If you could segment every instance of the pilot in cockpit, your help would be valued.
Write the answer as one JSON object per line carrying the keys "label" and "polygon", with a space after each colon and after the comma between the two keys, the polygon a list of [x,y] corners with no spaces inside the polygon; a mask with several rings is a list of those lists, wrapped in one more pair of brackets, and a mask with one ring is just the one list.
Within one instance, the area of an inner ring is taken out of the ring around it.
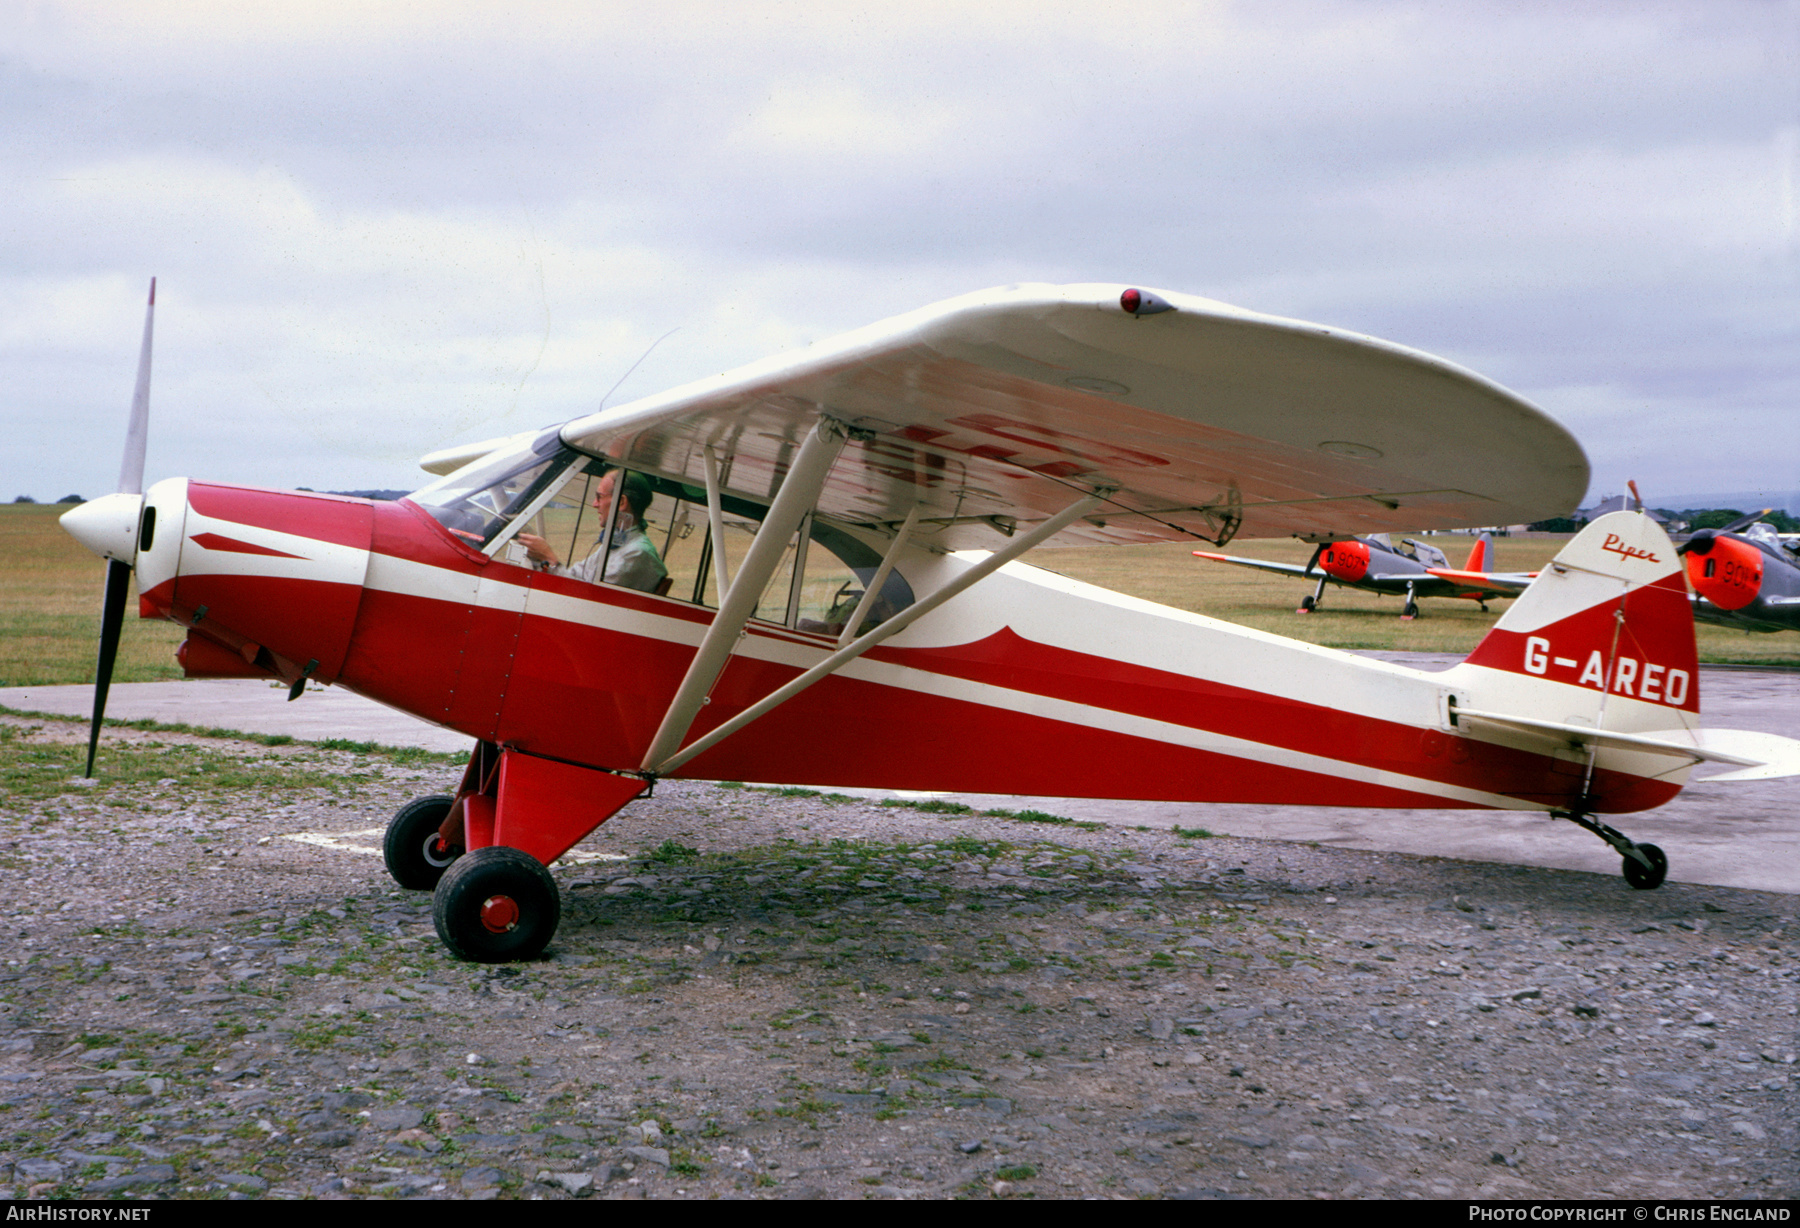
{"label": "pilot in cockpit", "polygon": [[[658,592],[668,572],[645,530],[644,520],[654,494],[645,477],[628,471],[625,475],[612,533],[603,532],[587,557],[578,564],[565,565],[555,549],[537,534],[519,533],[515,540],[526,549],[528,557],[535,563],[558,574],[591,583],[598,580],[647,592]],[[595,486],[592,505],[602,519],[612,504],[616,480],[622,470],[608,470]],[[604,559],[604,573],[599,572]]]}

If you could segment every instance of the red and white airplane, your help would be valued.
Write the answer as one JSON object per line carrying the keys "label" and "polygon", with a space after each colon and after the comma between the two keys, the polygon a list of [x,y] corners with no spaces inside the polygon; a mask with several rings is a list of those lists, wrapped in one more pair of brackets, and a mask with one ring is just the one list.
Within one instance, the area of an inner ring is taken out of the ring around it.
{"label": "red and white airplane", "polygon": [[455,795],[420,799],[396,815],[385,842],[389,871],[406,888],[434,888],[437,931],[457,955],[484,962],[528,958],[545,948],[560,918],[549,864],[661,777],[1134,799],[1542,810],[1573,820],[1617,848],[1632,886],[1660,884],[1667,859],[1595,818],[1666,803],[1698,762],[1727,763],[1738,778],[1800,772],[1800,742],[1700,729],[1695,645],[1680,559],[1651,519],[1623,512],[1576,537],[1462,666],[1432,674],[1284,639],[1077,583],[1015,561],[1032,546],[1381,531],[1540,519],[1569,509],[1588,483],[1583,452],[1563,428],[1506,390],[1441,360],[1361,335],[1251,313],[1208,300],[1112,285],[1024,285],[959,298],[764,362],[548,429],[427,459],[445,477],[397,503],[166,479],[140,494],[150,335],[148,320],[121,491],[68,513],[64,526],[111,563],[93,734],[97,735],[129,568],[137,569],[141,614],[189,627],[182,658],[191,676],[263,676],[340,685],[480,740]]}
{"label": "red and white airplane", "polygon": [[1490,536],[1483,532],[1474,545],[1462,570],[1451,568],[1443,550],[1424,542],[1404,538],[1398,546],[1385,534],[1319,543],[1305,566],[1194,550],[1199,558],[1316,580],[1315,592],[1302,598],[1296,613],[1313,613],[1320,607],[1326,583],[1404,597],[1401,620],[1410,621],[1418,616],[1417,597],[1442,596],[1476,601],[1485,613],[1487,600],[1515,596],[1529,585],[1536,573],[1501,573],[1492,571],[1493,548]]}

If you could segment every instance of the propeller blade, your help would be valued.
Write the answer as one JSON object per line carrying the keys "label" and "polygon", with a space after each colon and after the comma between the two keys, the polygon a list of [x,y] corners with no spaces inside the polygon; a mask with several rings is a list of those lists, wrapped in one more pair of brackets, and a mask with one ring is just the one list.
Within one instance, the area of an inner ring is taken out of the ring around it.
{"label": "propeller blade", "polygon": [[1732,522],[1728,525],[1718,530],[1719,533],[1733,533],[1740,532],[1771,512],[1773,508],[1766,508],[1750,513]]}
{"label": "propeller blade", "polygon": [[1773,508],[1766,508],[1748,514],[1723,527],[1715,529],[1701,529],[1692,534],[1689,539],[1677,546],[1677,555],[1684,555],[1694,551],[1704,555],[1710,551],[1712,541],[1721,534],[1739,533],[1771,512]]}
{"label": "propeller blade", "polygon": [[121,493],[141,494],[143,490],[143,476],[146,453],[156,279],[152,278],[150,283],[140,357],[117,490]]}
{"label": "propeller blade", "polygon": [[1310,576],[1317,564],[1319,559],[1326,547],[1326,543],[1320,543],[1315,548],[1303,572],[1303,576]]}
{"label": "propeller blade", "polygon": [[[95,690],[85,775],[93,779],[97,745],[122,631],[124,611],[131,581],[132,564],[110,557],[105,585],[95,681]],[[147,440],[156,279],[150,281],[140,355],[117,493],[142,496]]]}
{"label": "propeller blade", "polygon": [[121,634],[125,607],[130,585],[131,566],[117,560],[109,560],[103,604],[101,628],[96,669],[95,694],[90,730],[85,776],[93,779],[97,745]]}

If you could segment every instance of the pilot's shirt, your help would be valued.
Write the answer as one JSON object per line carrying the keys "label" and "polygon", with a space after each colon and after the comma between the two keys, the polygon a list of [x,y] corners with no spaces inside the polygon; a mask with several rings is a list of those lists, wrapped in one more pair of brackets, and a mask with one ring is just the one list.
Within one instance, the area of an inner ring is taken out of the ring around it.
{"label": "pilot's shirt", "polygon": [[652,593],[668,573],[646,533],[641,527],[635,526],[621,531],[616,547],[608,558],[607,541],[604,537],[581,563],[555,569],[560,574],[590,583],[594,582],[602,560],[606,560],[603,578],[605,582]]}

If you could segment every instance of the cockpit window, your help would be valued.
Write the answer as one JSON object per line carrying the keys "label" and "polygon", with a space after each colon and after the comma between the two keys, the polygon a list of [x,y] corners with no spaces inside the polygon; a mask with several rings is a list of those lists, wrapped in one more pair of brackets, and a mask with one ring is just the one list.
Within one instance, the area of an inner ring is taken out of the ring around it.
{"label": "cockpit window", "polygon": [[447,530],[476,549],[484,550],[502,537],[521,513],[539,501],[539,496],[564,477],[569,469],[584,462],[597,466],[596,462],[562,446],[556,430],[549,430],[473,462],[411,495],[410,499],[434,517]]}
{"label": "cockpit window", "polygon": [[[619,585],[717,608],[723,583],[733,580],[767,512],[767,506],[731,495],[721,496],[723,575],[714,551],[705,491],[669,478],[630,471],[620,482],[616,465],[567,449],[553,430],[518,440],[409,496],[458,539],[503,561],[589,582]],[[899,571],[890,572],[876,597],[865,604],[862,599],[880,566],[882,554],[845,528],[811,515],[792,539],[757,604],[755,618],[818,634],[838,636],[861,605],[858,635],[913,604],[914,592]]]}
{"label": "cockpit window", "polygon": [[863,613],[854,634],[861,634],[913,604],[915,598],[909,583],[896,571],[890,571],[875,598],[864,606],[861,601],[881,564],[881,555],[847,531],[815,517],[810,522],[809,543],[801,582],[795,595],[793,627],[798,630],[839,636],[861,604]]}

